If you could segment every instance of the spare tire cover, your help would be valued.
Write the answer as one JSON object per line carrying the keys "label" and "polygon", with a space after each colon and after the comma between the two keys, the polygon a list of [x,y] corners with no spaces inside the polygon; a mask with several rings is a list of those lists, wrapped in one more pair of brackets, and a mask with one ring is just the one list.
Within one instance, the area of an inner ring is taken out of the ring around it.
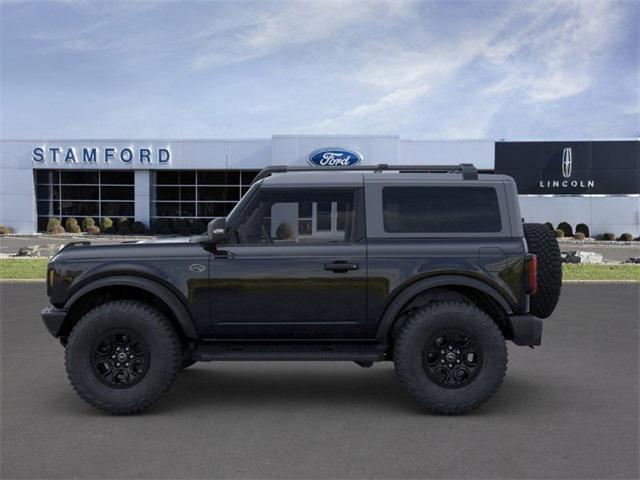
{"label": "spare tire cover", "polygon": [[524,223],[523,227],[529,253],[537,255],[537,275],[538,289],[536,293],[530,297],[530,312],[540,318],[548,318],[556,308],[560,295],[562,283],[562,264],[559,245],[554,233],[545,224]]}

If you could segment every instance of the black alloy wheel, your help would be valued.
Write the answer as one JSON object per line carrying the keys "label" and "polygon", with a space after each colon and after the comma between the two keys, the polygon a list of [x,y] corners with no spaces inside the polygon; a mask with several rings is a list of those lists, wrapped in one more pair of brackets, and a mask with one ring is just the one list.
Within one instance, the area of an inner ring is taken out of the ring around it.
{"label": "black alloy wheel", "polygon": [[130,330],[118,329],[110,332],[99,340],[94,348],[91,363],[93,372],[100,381],[111,388],[129,388],[142,380],[148,371],[151,359],[148,347],[141,336]]}
{"label": "black alloy wheel", "polygon": [[460,388],[469,384],[477,377],[482,365],[482,356],[481,347],[473,337],[463,330],[455,329],[451,329],[437,333],[428,340],[423,352],[423,365],[428,377],[436,384],[445,388]]}

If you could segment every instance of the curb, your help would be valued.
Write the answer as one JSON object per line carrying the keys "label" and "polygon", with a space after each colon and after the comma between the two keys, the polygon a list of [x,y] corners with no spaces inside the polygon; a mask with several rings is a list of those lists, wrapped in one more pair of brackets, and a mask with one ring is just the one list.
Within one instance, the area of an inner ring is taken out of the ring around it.
{"label": "curb", "polygon": [[[578,284],[582,283],[605,284],[632,284],[636,283],[640,284],[640,280],[627,279],[615,280],[593,280],[591,279],[577,280],[563,280],[562,283],[565,284]],[[45,283],[46,279],[0,279],[0,283]]]}
{"label": "curb", "polygon": [[3,283],[45,283],[46,279],[0,279],[0,284]]}
{"label": "curb", "polygon": [[640,284],[640,280],[627,279],[613,280],[600,280],[584,279],[582,280],[563,280],[561,283],[566,284],[595,283],[602,284],[631,284],[636,283]]}

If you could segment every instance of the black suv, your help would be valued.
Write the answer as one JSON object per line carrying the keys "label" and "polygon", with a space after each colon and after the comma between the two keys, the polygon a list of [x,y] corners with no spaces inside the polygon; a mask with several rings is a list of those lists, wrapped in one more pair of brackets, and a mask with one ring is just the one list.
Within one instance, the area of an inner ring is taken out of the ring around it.
{"label": "black suv", "polygon": [[559,298],[562,275],[558,243],[545,225],[522,224],[515,182],[506,176],[479,173],[471,164],[457,166],[387,166],[339,168],[270,167],[262,171],[228,217],[211,220],[206,234],[190,238],[93,246],[88,242],[70,243],[51,259],[46,278],[51,305],[42,314],[46,327],[66,348],[66,367],[72,386],[87,403],[113,414],[130,414],[144,411],[165,393],[180,370],[198,361],[247,360],[343,360],[367,367],[378,361],[394,360],[400,383],[419,404],[432,412],[454,414],[467,412],[486,402],[501,385],[507,366],[506,338],[517,345],[541,345],[542,319],[552,314]]}

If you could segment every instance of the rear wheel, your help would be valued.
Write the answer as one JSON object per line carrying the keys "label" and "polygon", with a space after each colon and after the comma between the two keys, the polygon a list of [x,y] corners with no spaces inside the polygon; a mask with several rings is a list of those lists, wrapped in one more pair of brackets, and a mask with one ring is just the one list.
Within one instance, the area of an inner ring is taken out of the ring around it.
{"label": "rear wheel", "polygon": [[558,243],[552,231],[545,224],[524,223],[523,228],[529,252],[537,256],[537,277],[538,289],[536,293],[530,297],[530,312],[540,318],[548,318],[556,308],[560,296],[562,283],[562,264],[560,251]]}
{"label": "rear wheel", "polygon": [[430,305],[413,314],[401,327],[395,342],[394,353],[395,368],[400,382],[419,405],[431,412],[446,414],[459,414],[468,412],[482,405],[496,392],[504,377],[507,365],[507,352],[504,337],[494,321],[475,306],[462,302],[443,302]]}
{"label": "rear wheel", "polygon": [[172,325],[159,311],[148,305],[140,302],[124,300],[110,302],[100,305],[83,316],[73,329],[66,344],[65,359],[67,373],[72,385],[81,398],[94,407],[112,414],[133,414],[142,412],[158,401],[172,384],[179,369],[182,355],[178,337]]}

